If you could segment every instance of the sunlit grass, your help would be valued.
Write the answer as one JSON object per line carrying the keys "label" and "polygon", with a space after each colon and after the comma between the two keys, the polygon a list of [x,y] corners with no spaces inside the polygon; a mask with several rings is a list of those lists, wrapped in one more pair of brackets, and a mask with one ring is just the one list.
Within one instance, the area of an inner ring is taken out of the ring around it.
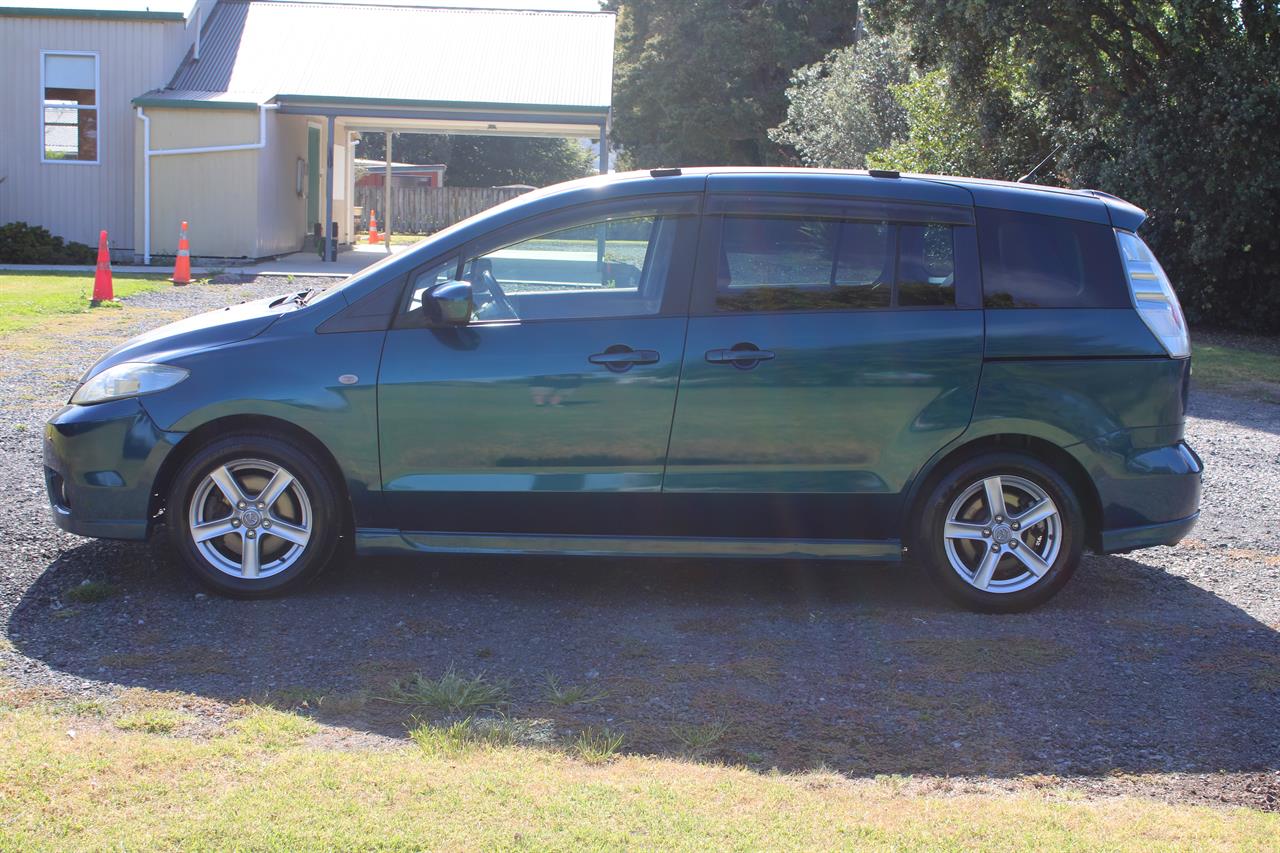
{"label": "sunlit grass", "polygon": [[483,731],[472,720],[431,743],[339,749],[305,737],[323,727],[297,716],[252,707],[221,734],[195,736],[82,720],[72,738],[66,717],[35,706],[0,712],[0,850],[172,849],[267,849],[278,850],[387,849],[783,849],[787,850],[1078,849],[1140,850],[1273,849],[1280,840],[1280,816],[1249,810],[1175,805],[1134,797],[1090,798],[1056,783],[988,791],[906,778],[853,780],[827,769],[791,775],[617,753],[617,736],[595,731],[567,749],[507,744],[511,729]]}
{"label": "sunlit grass", "polygon": [[1244,393],[1248,395],[1273,402],[1280,402],[1280,356],[1236,346],[1193,344],[1192,358],[1193,382],[1198,387]]}
{"label": "sunlit grass", "polygon": [[[89,311],[94,285],[94,273],[72,274],[31,272],[11,273],[0,273],[0,332],[16,331],[37,325],[44,319],[54,315],[77,314]],[[162,274],[152,275],[113,275],[113,294],[117,299],[170,286]]]}

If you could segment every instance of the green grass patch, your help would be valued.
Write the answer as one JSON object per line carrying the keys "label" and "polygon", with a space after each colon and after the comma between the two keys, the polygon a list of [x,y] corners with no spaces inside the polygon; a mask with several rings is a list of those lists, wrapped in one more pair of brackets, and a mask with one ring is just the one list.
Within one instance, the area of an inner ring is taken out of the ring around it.
{"label": "green grass patch", "polygon": [[417,747],[338,749],[300,740],[272,750],[238,736],[187,737],[114,729],[89,729],[68,738],[66,720],[31,709],[0,716],[0,850],[158,849],[381,850],[577,849],[980,850],[1166,850],[1273,849],[1280,838],[1280,816],[1246,809],[1174,805],[1136,797],[1090,797],[1057,785],[985,792],[938,781],[852,779],[831,772],[787,775],[633,755],[592,766],[559,752],[521,747],[468,748],[449,756],[426,754]]}
{"label": "green grass patch", "polygon": [[1251,397],[1280,403],[1280,355],[1234,346],[1214,344],[1193,344],[1192,361],[1193,381],[1198,387],[1244,394]]}
{"label": "green grass patch", "polygon": [[544,691],[544,698],[549,702],[556,705],[565,706],[598,704],[608,696],[607,691],[594,689],[585,685],[573,684],[562,684],[558,677],[551,673],[547,673],[545,677],[546,683]]}
{"label": "green grass patch", "polygon": [[[85,313],[90,310],[94,278],[92,273],[75,274],[32,272],[0,273],[0,332],[16,331],[35,326],[51,316]],[[162,274],[152,275],[113,275],[114,296],[118,299],[171,286]]]}
{"label": "green grass patch", "polygon": [[579,759],[589,764],[601,764],[609,762],[616,756],[624,741],[624,735],[608,729],[587,728],[580,733],[572,745],[572,752]]}
{"label": "green grass patch", "polygon": [[66,590],[62,595],[64,601],[79,603],[97,603],[108,599],[115,595],[117,590],[115,586],[106,582],[86,579],[81,583]]}
{"label": "green grass patch", "polygon": [[419,673],[397,682],[384,700],[401,704],[429,707],[456,713],[462,711],[493,707],[503,704],[507,699],[509,686],[506,681],[490,679],[485,673],[474,673],[470,676],[461,675],[451,664],[439,678],[431,679]]}
{"label": "green grass patch", "polygon": [[152,734],[171,734],[178,730],[189,718],[185,715],[167,708],[155,708],[129,714],[116,720],[115,724],[118,729],[125,731],[136,731]]}

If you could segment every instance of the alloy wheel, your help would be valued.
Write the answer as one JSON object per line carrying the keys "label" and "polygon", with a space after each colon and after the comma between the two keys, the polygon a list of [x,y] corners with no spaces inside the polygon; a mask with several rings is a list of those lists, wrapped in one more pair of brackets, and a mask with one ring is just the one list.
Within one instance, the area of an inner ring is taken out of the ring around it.
{"label": "alloy wheel", "polygon": [[972,484],[962,491],[948,510],[943,531],[945,552],[952,568],[967,584],[980,591],[992,593],[1013,593],[1032,586],[1048,573],[1058,556],[1062,543],[1062,519],[1057,506],[1045,490],[1030,480],[1018,476],[1005,475],[987,477]]}
{"label": "alloy wheel", "polygon": [[199,553],[211,566],[233,577],[252,580],[270,577],[286,570],[302,556],[312,535],[314,521],[311,503],[303,484],[282,466],[260,459],[238,459],[215,467],[202,478],[192,495],[187,514],[189,531]]}

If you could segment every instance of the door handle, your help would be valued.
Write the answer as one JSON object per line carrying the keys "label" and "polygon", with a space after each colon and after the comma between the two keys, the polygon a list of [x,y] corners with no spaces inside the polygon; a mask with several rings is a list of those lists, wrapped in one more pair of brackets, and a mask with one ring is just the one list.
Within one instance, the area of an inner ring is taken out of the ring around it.
{"label": "door handle", "polygon": [[637,364],[651,364],[660,361],[660,355],[657,351],[645,349],[634,350],[624,345],[614,345],[607,348],[605,352],[593,354],[588,357],[588,361],[594,364],[602,365],[615,372],[624,372]]}
{"label": "door handle", "polygon": [[777,355],[772,351],[759,349],[756,345],[744,342],[727,349],[716,349],[708,350],[705,355],[706,362],[716,364],[731,364],[740,369],[750,369],[754,367],[760,362],[774,359]]}

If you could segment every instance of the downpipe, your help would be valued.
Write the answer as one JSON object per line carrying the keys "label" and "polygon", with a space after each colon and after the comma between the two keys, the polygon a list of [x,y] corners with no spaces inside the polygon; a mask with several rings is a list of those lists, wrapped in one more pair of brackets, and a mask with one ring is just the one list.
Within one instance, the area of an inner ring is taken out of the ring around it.
{"label": "downpipe", "polygon": [[144,216],[144,264],[150,265],[151,259],[151,160],[152,156],[183,155],[265,149],[266,143],[266,117],[267,111],[279,110],[280,104],[259,104],[259,137],[257,142],[253,143],[168,149],[151,149],[150,118],[141,106],[136,107],[136,114],[143,124],[144,166],[143,212]]}

